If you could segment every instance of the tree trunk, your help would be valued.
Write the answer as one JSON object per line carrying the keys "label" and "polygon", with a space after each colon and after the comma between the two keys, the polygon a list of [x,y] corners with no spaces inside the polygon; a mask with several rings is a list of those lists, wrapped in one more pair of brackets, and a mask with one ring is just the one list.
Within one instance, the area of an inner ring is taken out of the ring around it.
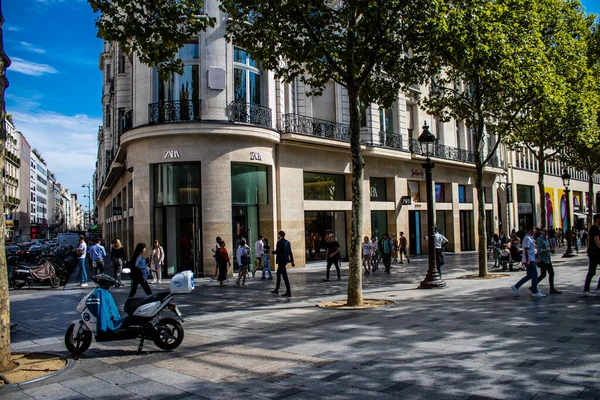
{"label": "tree trunk", "polygon": [[362,290],[361,247],[361,243],[363,220],[363,192],[364,162],[361,149],[360,126],[360,113],[358,93],[357,89],[348,85],[349,106],[350,118],[350,132],[352,175],[352,205],[350,246],[349,267],[348,294],[347,305],[352,306],[361,305],[363,301]]}
{"label": "tree trunk", "polygon": [[547,227],[547,211],[545,197],[545,186],[544,181],[545,171],[545,167],[544,163],[545,159],[544,154],[544,150],[543,146],[539,146],[537,155],[538,167],[538,184],[540,203],[540,215],[541,219],[540,223],[540,227]]}
{"label": "tree trunk", "polygon": [[[0,372],[5,370],[12,365],[11,361],[10,338],[10,314],[7,266],[5,252],[0,251]],[[10,60],[4,52],[2,28],[4,21],[2,13],[2,0],[0,0],[0,121],[2,134],[0,136],[0,171],[4,171],[4,156],[6,136],[5,121],[6,114],[5,107],[5,91],[8,86],[8,81],[6,77],[6,70],[10,64]],[[4,203],[3,196],[0,196],[0,210],[2,210],[0,218],[0,223],[2,234],[0,234],[0,249],[4,248],[4,234],[5,230],[4,213]]]}
{"label": "tree trunk", "polygon": [[593,222],[594,208],[594,191],[593,193],[594,180],[593,182],[594,171],[588,171],[588,183],[589,201],[587,205],[588,207],[587,227],[588,232]]}
{"label": "tree trunk", "polygon": [[487,234],[486,229],[485,206],[483,179],[483,169],[484,167],[481,162],[481,154],[477,149],[475,153],[476,165],[476,186],[478,205],[478,232],[479,242],[478,246],[479,260],[479,277],[484,278],[488,276],[487,261]]}

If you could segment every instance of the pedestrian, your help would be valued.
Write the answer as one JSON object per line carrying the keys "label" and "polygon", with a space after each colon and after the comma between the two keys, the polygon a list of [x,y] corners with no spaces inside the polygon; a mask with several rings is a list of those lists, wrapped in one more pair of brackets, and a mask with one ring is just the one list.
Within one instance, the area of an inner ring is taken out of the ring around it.
{"label": "pedestrian", "polygon": [[78,263],[81,273],[81,280],[79,286],[82,287],[88,287],[87,278],[86,262],[87,250],[87,246],[85,242],[85,238],[82,234],[79,237],[79,244],[76,250],[76,252]]}
{"label": "pedestrian", "polygon": [[519,238],[521,243],[523,243],[524,239],[526,235],[526,232],[523,226],[521,226],[519,230],[516,232],[516,236]]}
{"label": "pedestrian", "polygon": [[112,247],[111,252],[111,263],[113,268],[113,272],[118,283],[122,282],[121,281],[121,276],[125,258],[124,250],[120,241],[117,237],[111,246]]}
{"label": "pedestrian", "polygon": [[291,262],[291,266],[295,267],[293,255],[290,242],[285,239],[285,231],[278,231],[278,241],[276,245],[276,250],[272,253],[276,255],[277,270],[276,274],[277,278],[276,288],[270,293],[278,294],[282,277],[286,287],[286,292],[281,296],[286,297],[291,297],[291,290],[286,268],[287,264]]}
{"label": "pedestrian", "polygon": [[584,229],[583,228],[580,232],[581,242],[582,247],[586,247],[587,245],[588,234],[586,230]]}
{"label": "pedestrian", "polygon": [[407,263],[410,263],[410,261],[407,254],[407,239],[404,235],[404,232],[400,232],[399,245],[399,252],[400,264],[403,264],[402,257],[403,253],[407,261]]}
{"label": "pedestrian", "polygon": [[261,279],[265,280],[267,271],[269,276],[268,280],[272,280],[272,273],[270,265],[270,257],[269,253],[270,251],[270,247],[268,243],[268,241],[265,237],[264,242],[262,261],[262,273],[263,275]]}
{"label": "pedestrian", "polygon": [[91,246],[89,252],[92,263],[92,267],[95,275],[103,274],[105,270],[104,265],[104,257],[106,256],[106,252],[104,248],[101,244],[101,239],[97,238],[94,245]]}
{"label": "pedestrian", "polygon": [[449,242],[448,241],[447,238],[438,231],[437,227],[434,227],[433,242],[434,247],[436,256],[436,263],[437,269],[441,280],[442,276],[442,265],[444,264],[443,251],[442,247]]}
{"label": "pedestrian", "polygon": [[378,241],[376,236],[372,236],[371,239],[371,267],[372,272],[373,272],[377,271],[379,262],[379,256],[380,254]]}
{"label": "pedestrian", "polygon": [[250,257],[250,248],[247,244],[245,239],[241,239],[236,253],[237,262],[239,267],[238,275],[238,279],[236,281],[236,286],[248,286],[245,282],[251,260]]}
{"label": "pedestrian", "polygon": [[146,249],[146,244],[142,243],[137,243],[133,256],[130,261],[131,268],[130,266],[131,289],[128,297],[134,297],[136,293],[139,284],[147,295],[151,295],[152,292],[148,284],[147,279],[150,274],[147,264],[147,260],[144,256]]}
{"label": "pedestrian", "polygon": [[216,243],[215,247],[211,248],[211,251],[214,253],[213,256],[215,264],[214,274],[211,278],[211,280],[217,280],[219,275],[219,264],[217,260],[217,257],[219,249],[219,244],[222,240],[221,237],[217,236],[216,239]]}
{"label": "pedestrian", "polygon": [[152,284],[158,283],[159,285],[161,282],[162,272],[162,268],[164,264],[164,251],[162,247],[156,238],[153,243],[153,247],[151,253],[150,262],[151,260],[151,272],[153,277]]}
{"label": "pedestrian", "polygon": [[398,247],[399,243],[397,238],[395,234],[392,234],[393,247],[392,250],[392,263],[398,263]]}
{"label": "pedestrian", "polygon": [[[262,260],[264,253],[264,245],[263,238],[264,240],[264,235],[260,234],[258,239],[255,243],[255,251],[256,257],[255,264],[255,268],[252,273],[252,274],[254,278],[256,270],[258,270],[262,269]],[[263,272],[263,276],[264,278],[264,274]]]}
{"label": "pedestrian", "polygon": [[231,264],[228,252],[227,253],[226,245],[225,241],[221,240],[218,244],[218,249],[216,253],[216,257],[215,257],[218,267],[218,281],[220,282],[220,286],[225,286],[225,282],[227,279],[228,266],[230,269]]}
{"label": "pedestrian", "polygon": [[[588,252],[589,264],[584,286],[584,291],[583,296],[588,297],[596,296],[595,293],[590,292],[590,288],[593,278],[596,273],[597,267],[600,262],[600,214],[595,214],[593,220],[593,224],[590,228],[589,233],[589,244],[587,252]],[[600,291],[600,279],[596,290]]]}
{"label": "pedestrian", "polygon": [[522,279],[513,286],[511,288],[515,296],[519,296],[518,289],[525,283],[531,279],[531,285],[530,290],[533,294],[533,297],[547,297],[543,293],[539,292],[537,286],[538,280],[538,276],[536,264],[535,246],[533,237],[535,233],[535,229],[532,224],[527,231],[523,243],[523,261],[525,265],[527,273]]}
{"label": "pedestrian", "polygon": [[557,233],[553,226],[550,226],[548,230],[548,236],[549,244],[551,248],[555,248],[557,244]]}
{"label": "pedestrian", "polygon": [[550,289],[549,294],[560,294],[561,292],[554,287],[554,276],[555,276],[551,260],[551,253],[553,253],[555,249],[550,243],[548,238],[549,234],[548,229],[542,227],[540,235],[536,241],[538,251],[539,261],[538,265],[540,269],[540,274],[538,280],[538,284],[548,275]]}
{"label": "pedestrian", "polygon": [[385,269],[384,273],[390,274],[391,270],[391,259],[393,246],[393,242],[388,233],[384,233],[382,243],[382,258],[384,265]]}
{"label": "pedestrian", "polygon": [[366,276],[370,275],[371,267],[371,243],[368,236],[364,236],[364,240],[362,246],[362,263],[364,271],[364,275]]}
{"label": "pedestrian", "polygon": [[578,242],[579,232],[575,226],[573,226],[570,232],[572,241],[572,245],[576,253],[578,253],[579,248],[578,246]]}
{"label": "pedestrian", "polygon": [[330,233],[327,237],[326,263],[326,277],[322,280],[328,283],[330,274],[330,270],[332,263],[335,267],[337,272],[337,281],[341,281],[341,273],[339,264],[340,254],[340,247],[339,243],[335,240],[334,235]]}

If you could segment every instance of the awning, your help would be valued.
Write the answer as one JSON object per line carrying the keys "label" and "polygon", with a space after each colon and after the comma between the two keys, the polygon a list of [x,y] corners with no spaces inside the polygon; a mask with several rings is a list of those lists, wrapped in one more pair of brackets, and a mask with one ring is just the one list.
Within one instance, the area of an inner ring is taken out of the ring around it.
{"label": "awning", "polygon": [[585,214],[578,212],[574,212],[574,216],[575,215],[577,219],[585,219],[587,218],[587,214]]}

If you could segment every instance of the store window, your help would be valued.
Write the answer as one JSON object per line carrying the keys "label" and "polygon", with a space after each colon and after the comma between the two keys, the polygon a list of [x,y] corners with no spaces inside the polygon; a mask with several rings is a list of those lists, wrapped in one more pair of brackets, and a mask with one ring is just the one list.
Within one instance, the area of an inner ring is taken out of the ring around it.
{"label": "store window", "polygon": [[408,181],[408,193],[411,197],[413,203],[420,202],[420,182],[418,181]]}
{"label": "store window", "polygon": [[458,193],[459,203],[467,203],[466,188],[466,186],[464,185],[458,185]]}
{"label": "store window", "polygon": [[261,79],[262,71],[259,62],[253,59],[251,55],[244,50],[236,47],[234,50],[234,101],[239,102],[261,105],[262,101]]}
{"label": "store window", "polygon": [[155,206],[198,204],[200,203],[200,164],[160,164],[155,167],[154,184]]}
{"label": "store window", "polygon": [[435,201],[438,202],[445,202],[445,193],[444,184],[442,183],[436,183],[435,186]]}
{"label": "store window", "polygon": [[386,178],[370,178],[370,197],[371,201],[387,201],[386,190]]}
{"label": "store window", "polygon": [[379,111],[380,123],[380,131],[388,133],[394,133],[393,120],[393,112],[392,108],[386,108],[380,107]]}
{"label": "store window", "polygon": [[304,172],[304,200],[345,200],[345,179],[344,175],[337,175],[320,173]]}

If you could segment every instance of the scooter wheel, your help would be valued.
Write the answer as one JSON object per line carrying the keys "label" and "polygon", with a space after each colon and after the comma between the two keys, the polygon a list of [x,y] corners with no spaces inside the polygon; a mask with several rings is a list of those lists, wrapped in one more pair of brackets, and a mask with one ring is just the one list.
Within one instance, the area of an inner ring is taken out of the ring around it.
{"label": "scooter wheel", "polygon": [[60,283],[60,278],[58,276],[54,275],[50,280],[50,284],[52,288],[56,288],[59,287]]}
{"label": "scooter wheel", "polygon": [[73,331],[75,327],[75,323],[72,323],[67,330],[65,334],[65,345],[68,351],[73,355],[79,355],[83,353],[88,349],[91,344],[92,340],[92,333],[88,330],[80,330],[80,333],[73,339]]}
{"label": "scooter wheel", "polygon": [[13,277],[12,276],[9,283],[10,287],[11,287],[15,289],[21,289],[24,285],[25,283],[26,282],[17,280]]}
{"label": "scooter wheel", "polygon": [[154,340],[154,344],[161,349],[166,350],[172,350],[178,347],[182,343],[184,336],[184,330],[182,325],[177,320],[170,318],[160,319],[157,325],[158,334]]}

